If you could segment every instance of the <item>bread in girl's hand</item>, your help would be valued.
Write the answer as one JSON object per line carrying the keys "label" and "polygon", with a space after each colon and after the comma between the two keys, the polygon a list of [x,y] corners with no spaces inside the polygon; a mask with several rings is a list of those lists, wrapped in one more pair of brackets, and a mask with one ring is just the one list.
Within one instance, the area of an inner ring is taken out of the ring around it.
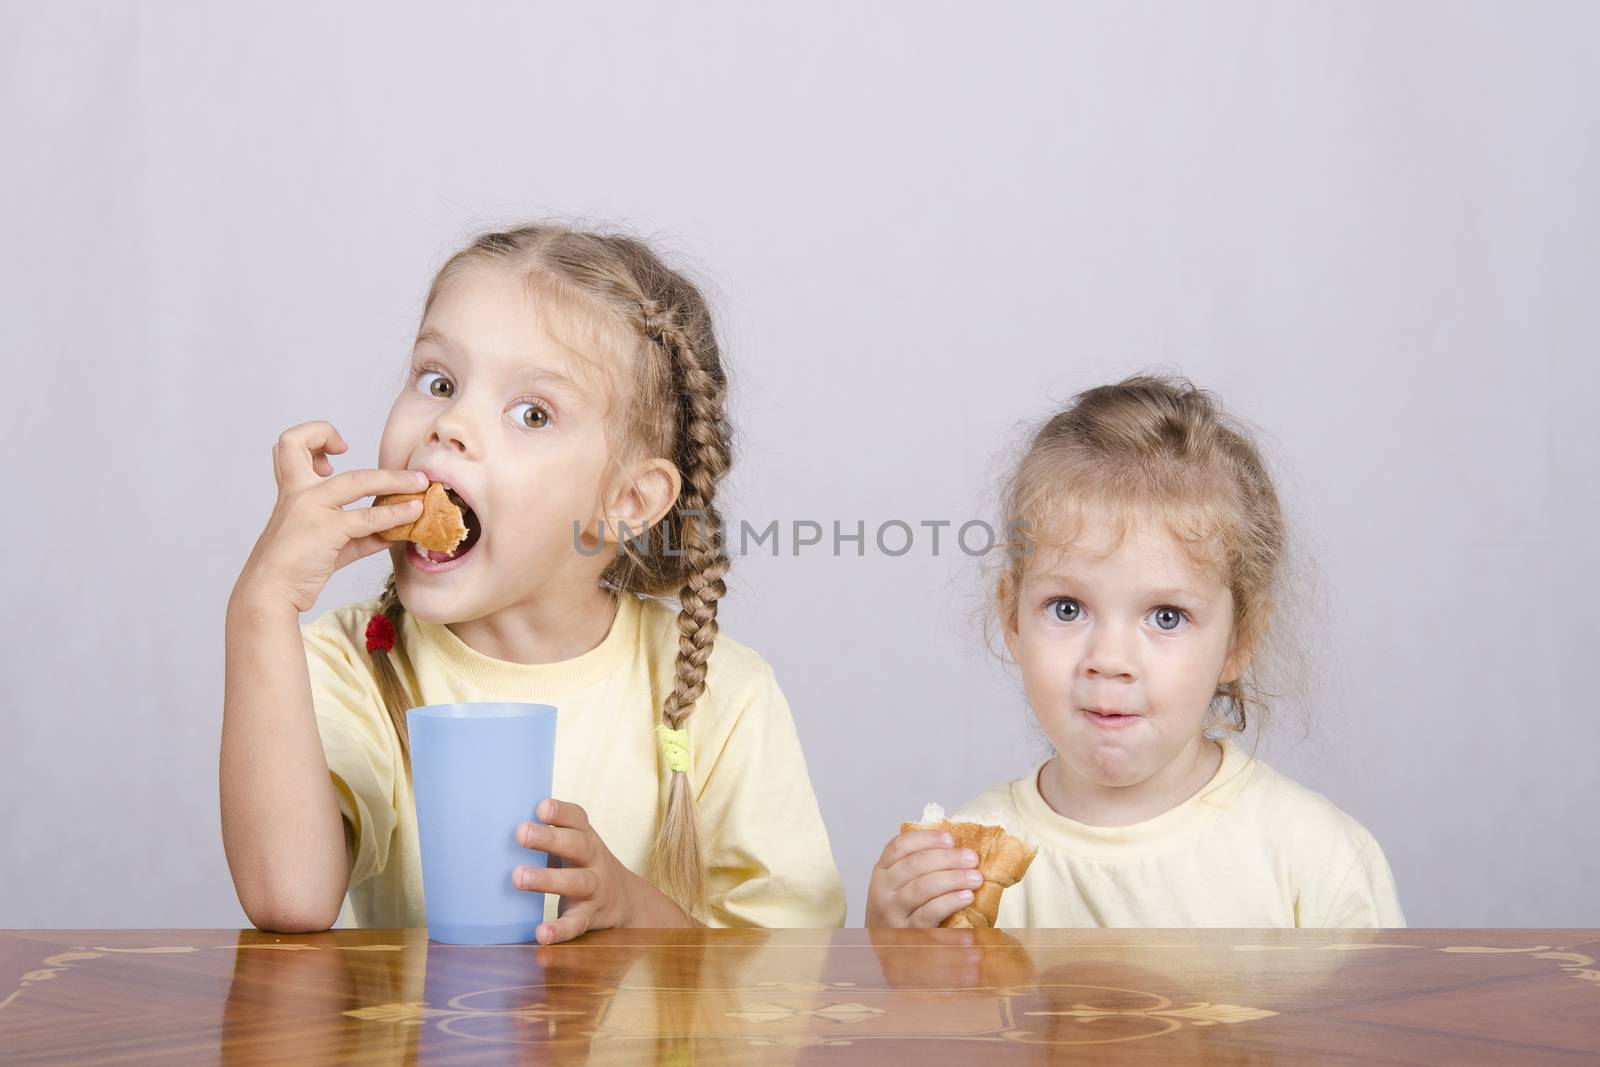
{"label": "bread in girl's hand", "polygon": [[1036,854],[1036,849],[1006,832],[1003,826],[968,820],[953,820],[946,818],[943,808],[935,803],[925,806],[921,822],[901,824],[901,831],[932,830],[949,833],[954,840],[954,847],[973,850],[979,857],[978,869],[985,880],[974,892],[973,902],[945,919],[939,926],[949,928],[993,928],[1003,890],[1021,880]]}
{"label": "bread in girl's hand", "polygon": [[380,532],[382,539],[390,541],[412,541],[423,547],[439,552],[451,552],[467,537],[468,532],[461,509],[450,500],[445,485],[431,481],[424,493],[381,495],[374,500],[374,507],[420,500],[424,503],[422,513],[414,522],[394,527]]}

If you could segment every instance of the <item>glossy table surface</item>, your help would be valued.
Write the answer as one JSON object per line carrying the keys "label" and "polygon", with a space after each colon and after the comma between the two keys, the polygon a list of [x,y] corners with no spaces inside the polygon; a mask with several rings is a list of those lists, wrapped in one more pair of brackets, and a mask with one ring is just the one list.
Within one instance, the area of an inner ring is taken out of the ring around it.
{"label": "glossy table surface", "polygon": [[1600,1063],[1600,930],[1156,930],[856,931],[604,931],[561,946],[460,947],[431,943],[420,930],[335,931],[299,936],[208,930],[0,931],[0,1063],[382,1063],[805,1064],[1208,1063]]}

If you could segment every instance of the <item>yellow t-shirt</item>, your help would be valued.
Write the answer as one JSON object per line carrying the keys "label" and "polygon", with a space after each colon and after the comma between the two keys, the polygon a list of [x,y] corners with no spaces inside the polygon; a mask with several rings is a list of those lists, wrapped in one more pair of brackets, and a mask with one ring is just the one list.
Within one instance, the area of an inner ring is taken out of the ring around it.
{"label": "yellow t-shirt", "polygon": [[[596,832],[624,866],[644,875],[669,781],[654,729],[672,685],[678,638],[675,607],[658,600],[620,593],[615,619],[603,642],[582,655],[552,664],[518,664],[481,655],[443,626],[404,615],[400,630],[404,679],[419,704],[506,700],[548,703],[559,708],[552,795],[583,806]],[[689,718],[690,772],[706,859],[711,923],[718,926],[801,927],[841,926],[846,901],[789,708],[769,665],[756,653],[719,633],[708,662],[705,689]],[[399,740],[384,707],[364,633],[379,604],[377,598],[332,610],[302,628],[319,731],[343,816],[354,832],[351,879],[341,924],[365,927],[425,926],[418,835],[409,767],[400,758]],[[546,917],[555,918],[557,897],[546,895]]]}
{"label": "yellow t-shirt", "polygon": [[1040,850],[1022,881],[1004,891],[996,925],[1002,927],[1404,927],[1405,923],[1390,870],[1380,846],[1364,827],[1321,795],[1294,782],[1223,737],[1223,760],[1210,782],[1191,797],[1159,816],[1125,827],[1094,827],[1057,814],[1044,800],[1037,785],[1042,762],[1025,777],[990,788],[953,815],[999,823]]}

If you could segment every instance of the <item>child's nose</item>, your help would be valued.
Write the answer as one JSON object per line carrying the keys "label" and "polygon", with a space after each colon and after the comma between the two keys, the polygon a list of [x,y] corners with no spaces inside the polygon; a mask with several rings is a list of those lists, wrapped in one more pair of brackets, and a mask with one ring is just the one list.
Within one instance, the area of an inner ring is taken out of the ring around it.
{"label": "child's nose", "polygon": [[437,415],[429,430],[429,444],[436,444],[451,450],[470,453],[474,448],[475,435],[469,417],[459,404],[451,404]]}
{"label": "child's nose", "polygon": [[1117,627],[1106,627],[1096,626],[1091,632],[1083,663],[1084,674],[1093,677],[1131,678],[1136,666],[1129,636]]}

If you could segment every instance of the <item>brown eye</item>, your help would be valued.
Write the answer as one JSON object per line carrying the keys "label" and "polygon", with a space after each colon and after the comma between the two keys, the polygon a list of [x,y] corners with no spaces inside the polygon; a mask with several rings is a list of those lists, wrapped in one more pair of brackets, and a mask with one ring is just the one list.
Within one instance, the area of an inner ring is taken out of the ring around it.
{"label": "brown eye", "polygon": [[526,427],[534,429],[542,428],[548,424],[550,416],[547,411],[535,404],[528,403],[518,406],[527,408],[522,414],[521,420]]}
{"label": "brown eye", "polygon": [[[432,396],[440,398],[448,398],[453,395],[453,387],[446,378],[432,371],[422,371],[418,377],[418,385]],[[427,381],[430,377],[436,380]]]}

